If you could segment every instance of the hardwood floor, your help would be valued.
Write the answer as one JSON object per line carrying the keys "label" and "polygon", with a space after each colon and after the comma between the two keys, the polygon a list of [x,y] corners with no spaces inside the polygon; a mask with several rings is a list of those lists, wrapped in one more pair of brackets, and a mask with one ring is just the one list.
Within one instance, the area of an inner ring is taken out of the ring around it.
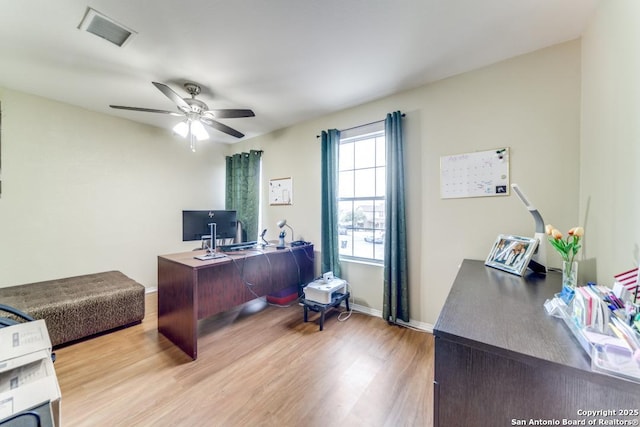
{"label": "hardwood floor", "polygon": [[146,295],[146,316],[141,324],[56,350],[57,358],[55,366],[62,394],[62,426],[299,426],[433,426],[433,338],[430,334],[388,324],[382,319],[355,313],[346,322],[337,322],[337,312],[328,312],[323,332],[318,331],[317,314],[310,315],[309,323],[303,323],[303,308],[295,304],[286,308],[267,306],[260,300],[200,322],[198,359],[194,362],[157,331],[157,293]]}

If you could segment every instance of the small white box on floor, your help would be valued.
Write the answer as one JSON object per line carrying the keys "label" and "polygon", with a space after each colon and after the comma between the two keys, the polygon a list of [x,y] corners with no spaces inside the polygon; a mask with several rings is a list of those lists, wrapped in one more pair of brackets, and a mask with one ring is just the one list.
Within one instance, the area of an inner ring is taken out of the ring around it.
{"label": "small white box on floor", "polygon": [[346,281],[338,278],[334,278],[330,280],[320,279],[310,283],[303,289],[305,297],[305,299],[323,304],[331,304],[334,293],[339,293],[343,294],[347,292],[346,286],[347,286]]}

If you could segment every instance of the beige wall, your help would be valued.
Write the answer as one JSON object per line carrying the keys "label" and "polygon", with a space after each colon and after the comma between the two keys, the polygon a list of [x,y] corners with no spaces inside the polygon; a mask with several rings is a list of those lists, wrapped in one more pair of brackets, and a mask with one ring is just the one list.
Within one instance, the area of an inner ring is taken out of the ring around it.
{"label": "beige wall", "polygon": [[0,88],[2,116],[2,193],[0,199],[0,287],[115,269],[119,270],[148,287],[156,287],[156,258],[158,254],[192,249],[195,244],[181,242],[181,209],[224,208],[224,147],[203,143],[195,156],[186,146],[183,140],[175,139],[164,130],[100,114],[30,95]]}
{"label": "beige wall", "polygon": [[[597,259],[598,281],[609,283],[612,274],[637,265],[640,249],[640,200],[637,196],[640,150],[640,55],[638,51],[640,3],[634,0],[603,1],[581,42],[569,42],[330,115],[231,146],[202,145],[196,156],[165,131],[0,88],[2,115],[2,195],[0,199],[0,287],[116,268],[149,287],[156,286],[156,254],[190,249],[192,245],[180,242],[180,210],[223,206],[224,154],[250,148],[265,149],[263,195],[266,201],[269,178],[294,177],[294,205],[265,208],[263,226],[269,229],[268,239],[277,237],[276,220],[286,217],[300,238],[320,242],[320,146],[316,137],[323,128],[346,128],[382,119],[388,111],[405,111],[410,242],[411,319],[428,326],[435,322],[462,258],[484,259],[497,233],[532,234],[533,220],[516,197],[441,200],[439,196],[439,156],[507,146],[511,148],[511,182],[517,182],[549,222],[564,230],[580,222],[586,226],[585,257]],[[382,268],[352,263],[343,266],[345,277],[351,282],[357,303],[374,311],[382,308]],[[552,265],[559,265],[559,258],[550,250]]]}
{"label": "beige wall", "polygon": [[[507,146],[511,148],[510,182],[516,182],[540,210],[545,220],[567,230],[578,221],[579,140],[580,76],[580,41],[572,41],[353,108],[335,113],[232,146],[233,150],[256,148],[264,149],[264,198],[269,179],[292,176],[294,205],[273,207],[265,205],[264,226],[269,229],[270,238],[276,238],[276,220],[285,217],[299,235],[318,244],[320,240],[320,144],[316,137],[325,128],[347,128],[382,119],[387,112],[398,110],[406,113],[406,138],[411,297],[411,318],[415,323],[433,325],[454,279],[459,263],[465,258],[484,259],[497,235],[501,233],[533,235],[534,221],[516,196],[443,200],[439,197],[439,160],[441,156]],[[357,303],[374,310],[382,310],[382,268],[375,266],[349,264],[344,267],[344,277],[350,282]],[[552,257],[552,262],[559,266],[559,259]]]}
{"label": "beige wall", "polygon": [[[350,127],[382,119],[388,111],[400,110],[405,113],[411,296],[411,321],[427,328],[434,324],[462,258],[484,259],[498,233],[533,234],[533,220],[516,196],[443,200],[439,196],[439,162],[440,156],[507,146],[511,148],[511,182],[518,182],[548,221],[567,229],[578,221],[578,162],[573,160],[579,151],[580,66],[580,42],[572,41],[301,124],[230,146],[203,144],[195,155],[165,131],[8,90],[0,91],[2,106],[3,195],[0,199],[0,286],[117,268],[150,288],[156,285],[156,254],[192,249],[180,240],[180,210],[223,206],[224,154],[250,149],[263,149],[263,227],[268,228],[267,239],[277,238],[276,221],[285,217],[295,230],[295,237],[315,242],[319,251],[320,231],[320,143],[316,137],[322,129]],[[344,275],[351,284],[357,304],[377,313],[382,309],[382,267],[351,263],[344,265]],[[293,177],[293,206],[267,206],[268,179]]]}
{"label": "beige wall", "polygon": [[582,63],[583,77],[582,100],[581,174],[580,217],[586,218],[585,257],[597,259],[597,275],[600,283],[610,284],[615,274],[637,266],[640,259],[640,200],[638,196],[640,183],[640,55],[640,2],[633,0],[602,1],[592,22],[583,38]]}

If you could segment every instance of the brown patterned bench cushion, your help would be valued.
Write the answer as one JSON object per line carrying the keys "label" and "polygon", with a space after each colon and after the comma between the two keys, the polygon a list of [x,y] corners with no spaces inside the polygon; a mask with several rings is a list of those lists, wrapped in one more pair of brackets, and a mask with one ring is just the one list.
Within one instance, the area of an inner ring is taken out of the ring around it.
{"label": "brown patterned bench cushion", "polygon": [[36,319],[44,319],[46,323],[53,347],[123,326],[139,323],[144,318],[145,302],[145,287],[118,271],[110,271],[99,273],[23,285],[0,288],[0,303],[12,306],[25,312]]}

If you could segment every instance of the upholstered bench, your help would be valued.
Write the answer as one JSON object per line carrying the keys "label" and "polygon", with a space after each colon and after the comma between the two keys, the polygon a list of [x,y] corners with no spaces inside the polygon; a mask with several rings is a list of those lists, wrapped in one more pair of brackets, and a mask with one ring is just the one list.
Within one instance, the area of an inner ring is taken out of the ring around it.
{"label": "upholstered bench", "polygon": [[121,327],[140,323],[144,317],[145,305],[145,287],[118,271],[105,272],[9,287],[0,288],[0,303],[11,306],[23,311],[36,319],[44,319],[46,323],[53,347]]}

